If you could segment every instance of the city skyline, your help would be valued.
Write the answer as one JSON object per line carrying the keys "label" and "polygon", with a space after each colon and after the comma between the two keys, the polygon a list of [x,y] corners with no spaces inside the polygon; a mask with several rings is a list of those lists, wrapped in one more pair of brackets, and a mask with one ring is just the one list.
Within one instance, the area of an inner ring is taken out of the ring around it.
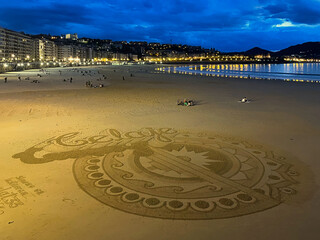
{"label": "city skyline", "polygon": [[22,31],[29,34],[47,34],[58,35],[77,32],[80,38],[82,37],[131,41],[141,41],[167,43],[197,45],[207,48],[215,48],[221,51],[244,51],[256,46],[273,51],[281,49],[297,44],[310,41],[320,41],[320,0],[308,1],[308,4],[300,0],[270,1],[260,0],[238,1],[227,0],[222,3],[217,1],[200,0],[196,2],[187,0],[164,1],[130,1],[124,0],[116,1],[110,0],[106,1],[96,0],[88,2],[80,0],[76,3],[68,0],[61,3],[55,0],[47,1],[30,1],[21,0],[3,3],[0,12],[0,26],[17,31]]}

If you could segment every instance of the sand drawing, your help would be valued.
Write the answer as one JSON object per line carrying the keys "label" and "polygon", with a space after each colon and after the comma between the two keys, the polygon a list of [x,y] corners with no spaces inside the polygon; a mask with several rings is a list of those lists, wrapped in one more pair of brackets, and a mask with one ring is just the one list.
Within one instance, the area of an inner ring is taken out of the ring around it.
{"label": "sand drawing", "polygon": [[109,206],[126,212],[144,216],[169,219],[211,219],[235,217],[259,212],[276,206],[298,195],[299,179],[301,175],[289,159],[263,147],[246,141],[233,138],[205,133],[194,133],[166,128],[159,129],[145,128],[137,131],[123,132],[113,129],[106,130],[95,136],[81,137],[79,133],[70,133],[51,138],[41,143],[13,156],[26,163],[36,164],[69,159],[75,159],[73,167],[74,176],[80,188],[95,199]]}

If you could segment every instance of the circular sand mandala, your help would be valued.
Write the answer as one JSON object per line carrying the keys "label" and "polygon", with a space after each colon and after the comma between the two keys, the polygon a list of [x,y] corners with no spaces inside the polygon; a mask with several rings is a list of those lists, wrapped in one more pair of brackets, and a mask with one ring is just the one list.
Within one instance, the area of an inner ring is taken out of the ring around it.
{"label": "circular sand mandala", "polygon": [[[105,134],[70,143],[71,133],[55,143],[65,146],[82,146],[77,150],[69,153],[71,157],[75,157],[74,170],[75,179],[83,190],[96,199],[105,204],[120,210],[144,216],[172,219],[209,219],[235,217],[265,210],[276,206],[297,193],[296,187],[299,174],[286,160],[284,156],[279,155],[258,145],[251,144],[246,141],[206,134],[195,134],[184,132],[179,132],[172,129],[155,129],[149,128],[134,132],[122,133],[116,130],[108,130]],[[86,154],[80,152],[87,144]]]}

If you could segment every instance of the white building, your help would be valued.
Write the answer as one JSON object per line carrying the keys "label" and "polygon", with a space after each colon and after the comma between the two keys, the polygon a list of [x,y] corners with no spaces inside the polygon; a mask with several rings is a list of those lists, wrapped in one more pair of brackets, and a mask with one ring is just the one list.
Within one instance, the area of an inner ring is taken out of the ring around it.
{"label": "white building", "polygon": [[58,59],[58,48],[54,42],[46,39],[34,39],[33,44],[33,54],[32,58],[38,61],[38,60],[47,61],[54,61]]}
{"label": "white building", "polygon": [[20,61],[29,60],[31,57],[33,48],[32,43],[33,43],[31,37],[28,36],[23,33],[21,33],[10,30],[0,27],[0,61]]}
{"label": "white building", "polygon": [[78,34],[76,33],[72,34],[66,34],[65,37],[67,39],[74,40],[78,40]]}

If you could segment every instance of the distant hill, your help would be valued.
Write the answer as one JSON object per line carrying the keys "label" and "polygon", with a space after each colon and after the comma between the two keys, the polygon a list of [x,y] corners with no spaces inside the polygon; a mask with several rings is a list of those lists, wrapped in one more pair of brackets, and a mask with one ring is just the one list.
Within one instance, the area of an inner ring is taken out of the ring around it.
{"label": "distant hill", "polygon": [[242,53],[245,55],[253,56],[256,55],[266,55],[271,54],[271,52],[267,50],[257,47],[255,47],[251,49],[244,52]]}
{"label": "distant hill", "polygon": [[272,54],[274,56],[289,56],[293,55],[302,57],[315,58],[320,57],[320,42],[305,42],[307,43],[300,44],[293,46],[287,48],[279,51]]}
{"label": "distant hill", "polygon": [[243,52],[232,52],[224,53],[222,54],[231,55],[229,54],[234,55],[244,55],[248,56],[263,55],[271,54],[273,52],[257,47],[255,47],[251,49]]}
{"label": "distant hill", "polygon": [[238,55],[238,54],[250,56],[261,55],[266,55],[270,54],[273,57],[277,57],[292,56],[292,55],[305,58],[320,58],[320,42],[305,42],[307,43],[300,44],[293,46],[291,46],[282,50],[276,52],[272,52],[258,47],[255,47],[251,49],[244,52],[235,52],[223,53],[227,55],[229,54],[234,55]]}

